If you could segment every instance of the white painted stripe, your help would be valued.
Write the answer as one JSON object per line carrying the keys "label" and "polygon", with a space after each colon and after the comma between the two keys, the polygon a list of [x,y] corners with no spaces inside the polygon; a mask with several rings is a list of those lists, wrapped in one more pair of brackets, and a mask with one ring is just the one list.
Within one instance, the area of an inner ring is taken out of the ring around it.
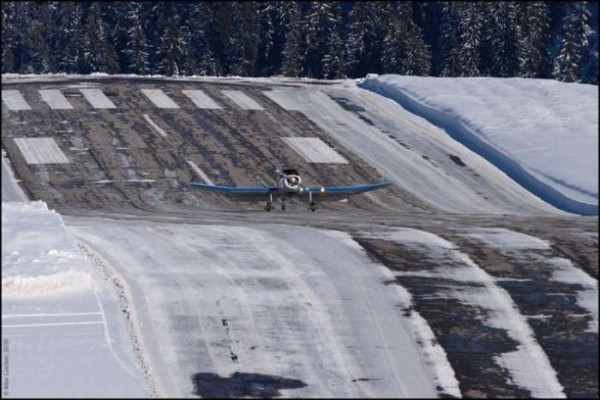
{"label": "white painted stripe", "polygon": [[308,162],[313,163],[349,163],[344,158],[332,149],[319,138],[291,137],[284,137],[283,140]]}
{"label": "white painted stripe", "polygon": [[68,159],[56,143],[53,138],[15,138],[14,140],[25,159],[28,164],[42,164],[65,163],[70,163]]}
{"label": "white painted stripe", "polygon": [[11,110],[17,111],[18,110],[31,110],[31,108],[18,90],[2,90],[2,100],[5,105]]}
{"label": "white painted stripe", "polygon": [[243,109],[250,110],[264,110],[264,108],[254,100],[241,91],[227,90],[222,90],[223,94],[228,97],[232,100],[239,106]]}
{"label": "white painted stripe", "polygon": [[193,161],[189,160],[187,160],[187,162],[194,170],[207,184],[214,185],[214,183],[208,177]]}
{"label": "white painted stripe", "polygon": [[78,325],[104,324],[104,321],[82,321],[78,322],[64,322],[52,323],[30,324],[22,324],[6,325],[2,325],[2,328],[11,328],[36,327],[55,326]]}
{"label": "white painted stripe", "polygon": [[34,313],[14,314],[2,315],[2,319],[15,318],[43,317],[55,317],[72,316],[95,315],[101,315],[101,312],[81,312],[77,313]]}
{"label": "white painted stripe", "polygon": [[177,104],[160,89],[141,89],[142,93],[148,97],[157,107],[162,108],[180,108]]}
{"label": "white painted stripe", "polygon": [[302,111],[299,103],[290,99],[288,94],[289,90],[284,91],[275,89],[276,90],[264,91],[262,93],[281,107],[286,110],[291,111]]}
{"label": "white painted stripe", "polygon": [[151,119],[147,114],[143,114],[144,119],[148,122],[153,129],[162,136],[162,137],[167,138],[168,135],[153,121]]}
{"label": "white painted stripe", "polygon": [[78,90],[83,94],[86,99],[94,108],[101,109],[105,109],[116,108],[115,104],[99,89],[86,89],[82,88]]}
{"label": "white painted stripe", "polygon": [[223,108],[219,105],[211,98],[202,91],[200,90],[182,90],[182,93],[188,97],[192,101],[193,101],[198,108],[211,109],[219,109]]}
{"label": "white painted stripe", "polygon": [[59,90],[53,89],[49,89],[45,90],[39,90],[42,99],[53,109],[73,109],[73,107]]}

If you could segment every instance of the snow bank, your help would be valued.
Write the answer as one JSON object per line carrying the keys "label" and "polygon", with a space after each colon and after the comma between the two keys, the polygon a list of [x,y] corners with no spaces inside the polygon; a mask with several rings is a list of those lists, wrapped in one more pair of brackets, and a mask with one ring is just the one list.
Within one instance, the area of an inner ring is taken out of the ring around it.
{"label": "snow bank", "polygon": [[525,188],[548,203],[568,212],[585,215],[598,215],[598,87],[593,85],[565,83],[551,80],[510,78],[441,78],[389,75],[371,76],[359,83],[359,87],[370,90],[392,99],[408,110],[424,118],[446,130],[450,136],[487,159]]}
{"label": "snow bank", "polygon": [[48,295],[61,294],[68,291],[82,290],[90,288],[91,282],[91,278],[90,274],[70,269],[70,270],[50,275],[34,276],[19,276],[2,278],[2,292],[3,296],[16,297],[27,297]]}
{"label": "snow bank", "polygon": [[74,239],[67,233],[61,216],[53,210],[48,210],[46,203],[39,201],[34,202],[2,202],[2,288],[3,296],[14,297],[33,297],[60,294],[68,292],[90,289],[92,282],[91,274],[84,256],[78,251]]}

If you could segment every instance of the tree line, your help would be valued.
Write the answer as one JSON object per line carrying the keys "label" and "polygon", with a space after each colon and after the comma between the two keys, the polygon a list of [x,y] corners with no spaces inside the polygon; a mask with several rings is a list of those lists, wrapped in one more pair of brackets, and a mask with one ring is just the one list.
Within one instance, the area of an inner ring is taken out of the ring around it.
{"label": "tree line", "polygon": [[367,73],[391,73],[426,76],[477,76],[549,78],[570,82],[598,83],[598,2],[522,2],[518,1],[480,2],[322,2],[275,1],[137,2],[4,1],[2,5],[2,73],[70,73],[87,74],[91,72],[176,75],[207,75],[270,76],[277,75],[331,79],[364,77]]}

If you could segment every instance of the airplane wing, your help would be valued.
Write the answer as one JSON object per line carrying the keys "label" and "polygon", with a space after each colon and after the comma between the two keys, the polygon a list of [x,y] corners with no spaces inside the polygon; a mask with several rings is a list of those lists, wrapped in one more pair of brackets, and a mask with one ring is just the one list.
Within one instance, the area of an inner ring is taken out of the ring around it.
{"label": "airplane wing", "polygon": [[343,199],[353,195],[370,191],[386,187],[390,185],[389,181],[380,183],[366,184],[361,185],[345,186],[333,186],[329,187],[319,186],[308,186],[304,188],[304,192],[302,193],[303,197],[309,197],[308,192],[312,193],[312,197],[314,201],[334,201]]}
{"label": "airplane wing", "polygon": [[259,186],[254,187],[250,186],[228,186],[210,185],[197,182],[191,182],[190,185],[197,188],[230,196],[236,200],[243,201],[257,201],[268,200],[268,194],[277,192],[279,188],[275,187]]}

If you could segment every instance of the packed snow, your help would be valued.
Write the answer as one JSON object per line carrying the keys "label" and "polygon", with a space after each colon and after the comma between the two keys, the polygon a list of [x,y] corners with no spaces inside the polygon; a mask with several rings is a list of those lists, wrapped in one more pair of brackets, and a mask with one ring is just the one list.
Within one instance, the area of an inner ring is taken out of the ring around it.
{"label": "packed snow", "polygon": [[144,397],[149,394],[142,369],[136,359],[123,316],[117,307],[115,289],[103,283],[86,258],[78,249],[76,242],[67,232],[61,216],[48,208],[44,202],[2,201],[2,281],[3,397]]}
{"label": "packed snow", "polygon": [[544,200],[568,212],[587,215],[598,215],[598,112],[598,89],[597,85],[558,82],[553,80],[510,78],[442,78],[390,75],[368,76],[359,86],[391,98],[407,109],[443,128],[452,137],[488,159],[513,179]]}
{"label": "packed snow", "polygon": [[465,282],[474,282],[476,286],[464,286],[459,289],[450,291],[449,295],[466,304],[471,304],[487,310],[490,316],[486,322],[487,325],[500,329],[504,329],[510,337],[519,343],[517,350],[497,355],[494,360],[502,367],[507,369],[514,383],[530,391],[534,397],[551,398],[565,398],[563,389],[557,378],[557,375],[546,354],[535,338],[533,331],[505,289],[499,286],[491,275],[472,261],[468,255],[459,251],[454,244],[434,234],[411,228],[397,228],[388,232],[372,233],[365,233],[366,236],[390,240],[423,251],[429,258],[455,262],[457,265],[442,267],[424,271],[396,272],[397,275],[436,277]]}

